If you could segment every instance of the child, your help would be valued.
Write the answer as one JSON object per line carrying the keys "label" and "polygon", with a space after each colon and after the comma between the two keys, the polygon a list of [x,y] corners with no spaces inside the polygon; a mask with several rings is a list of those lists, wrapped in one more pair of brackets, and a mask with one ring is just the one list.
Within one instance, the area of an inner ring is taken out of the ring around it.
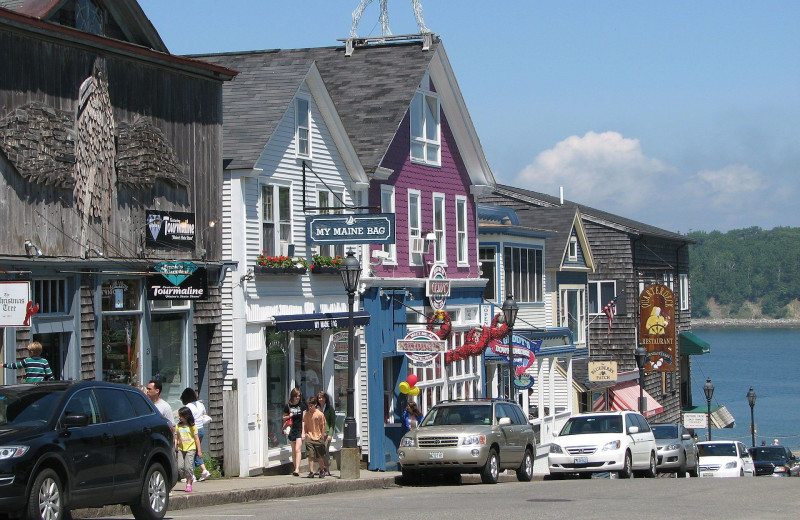
{"label": "child", "polygon": [[315,476],[314,469],[314,459],[319,465],[319,478],[324,478],[326,472],[324,459],[326,452],[326,422],[324,414],[317,409],[318,400],[316,396],[311,396],[307,401],[308,408],[303,415],[303,424],[302,437],[306,442],[306,455],[308,460],[309,470],[308,478],[312,478]]}
{"label": "child", "polygon": [[188,407],[184,406],[178,410],[179,422],[175,429],[175,448],[177,452],[179,473],[186,478],[185,492],[191,492],[194,480],[194,465],[195,455],[202,457],[202,452],[197,429],[194,423],[194,418],[192,412]]}
{"label": "child", "polygon": [[11,363],[0,363],[0,367],[12,369],[25,369],[25,382],[39,382],[46,380],[55,379],[47,360],[41,357],[42,347],[41,342],[35,341],[30,343],[27,348],[29,353],[28,357],[19,362]]}

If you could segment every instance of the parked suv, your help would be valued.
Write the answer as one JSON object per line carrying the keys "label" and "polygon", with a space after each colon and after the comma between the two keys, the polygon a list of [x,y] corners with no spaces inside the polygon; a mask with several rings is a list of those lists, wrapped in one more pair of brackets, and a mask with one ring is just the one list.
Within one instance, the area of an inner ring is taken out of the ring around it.
{"label": "parked suv", "polygon": [[0,515],[45,520],[60,520],[68,518],[70,509],[128,503],[135,518],[141,520],[160,520],[167,511],[170,491],[177,480],[171,427],[141,390],[125,385],[92,381],[77,382],[51,382],[0,386]]}
{"label": "parked suv", "polygon": [[570,417],[558,435],[551,443],[548,458],[550,477],[556,479],[575,474],[588,478],[592,473],[617,471],[620,478],[631,478],[634,473],[651,478],[656,476],[656,442],[650,427],[644,417],[638,413],[630,411],[602,412],[586,413]]}
{"label": "parked suv", "polygon": [[762,446],[758,447],[752,447],[748,449],[755,467],[756,476],[763,476],[768,475],[778,477],[800,476],[800,465],[796,456],[792,453],[790,449],[784,446]]}
{"label": "parked suv", "polygon": [[398,455],[404,480],[412,480],[423,473],[439,473],[450,474],[479,473],[483,482],[493,484],[498,481],[499,472],[504,469],[514,469],[520,482],[532,480],[536,444],[534,432],[519,405],[512,401],[494,399],[476,400],[444,401],[434,406],[425,417],[418,428],[407,433],[401,440]]}
{"label": "parked suv", "polygon": [[691,477],[698,477],[699,458],[696,442],[687,429],[680,423],[664,423],[650,425],[657,443],[657,472],[662,473],[676,473],[678,477],[686,477],[687,471]]}

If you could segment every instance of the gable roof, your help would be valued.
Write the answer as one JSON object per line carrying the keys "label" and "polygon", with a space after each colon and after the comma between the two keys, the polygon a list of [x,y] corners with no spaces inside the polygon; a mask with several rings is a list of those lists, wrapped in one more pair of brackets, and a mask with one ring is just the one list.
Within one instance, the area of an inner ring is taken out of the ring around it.
{"label": "gable roof", "polygon": [[594,263],[590,246],[584,232],[581,221],[581,214],[578,208],[573,206],[559,207],[529,207],[519,212],[521,224],[530,226],[535,225],[556,231],[556,233],[547,238],[545,244],[545,268],[560,269],[564,266],[564,261],[572,234],[573,228],[581,245],[587,268],[580,268],[594,270]]}
{"label": "gable roof", "polygon": [[[425,72],[429,71],[442,101],[442,106],[474,184],[494,184],[494,180],[440,41],[436,37],[428,51],[422,51],[422,40],[367,45],[346,56],[345,46],[282,50],[272,50],[191,56],[239,70],[244,74],[229,86],[237,91],[237,101],[252,99],[245,114],[267,132],[274,130],[279,116],[270,102],[285,104],[289,84],[274,84],[281,92],[264,92],[264,87],[283,78],[288,82],[295,81],[304,70],[309,70],[312,64],[316,67],[364,171],[373,175],[380,167],[383,159],[401,124]],[[241,136],[230,138],[232,149],[225,142],[225,157],[236,167],[253,168],[269,137],[269,133],[258,135],[226,116],[225,125],[237,125]],[[297,76],[289,78],[293,71]]]}
{"label": "gable roof", "polygon": [[689,243],[696,243],[693,239],[686,236],[600,210],[571,201],[564,200],[562,204],[559,198],[541,193],[505,185],[497,184],[492,194],[508,199],[535,206],[547,208],[565,207],[579,210],[582,218],[604,226],[613,228],[630,235],[639,236],[645,236],[674,241]]}
{"label": "gable roof", "polygon": [[[92,0],[101,7],[110,15],[109,26],[104,36],[139,45],[165,53],[169,52],[160,36],[136,0]],[[73,7],[75,0],[0,0],[0,7],[4,8],[45,21],[60,24],[60,11]],[[67,15],[68,19],[73,15]]]}

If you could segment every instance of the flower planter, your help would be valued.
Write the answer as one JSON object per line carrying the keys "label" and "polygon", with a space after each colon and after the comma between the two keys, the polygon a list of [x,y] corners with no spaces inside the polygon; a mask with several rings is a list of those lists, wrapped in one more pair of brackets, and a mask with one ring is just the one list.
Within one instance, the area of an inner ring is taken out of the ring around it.
{"label": "flower planter", "polygon": [[340,273],[340,269],[338,267],[330,266],[316,266],[310,269],[311,274],[323,274],[336,275]]}
{"label": "flower planter", "polygon": [[256,266],[255,273],[259,275],[301,275],[307,273],[307,268],[302,266],[281,267],[269,266]]}

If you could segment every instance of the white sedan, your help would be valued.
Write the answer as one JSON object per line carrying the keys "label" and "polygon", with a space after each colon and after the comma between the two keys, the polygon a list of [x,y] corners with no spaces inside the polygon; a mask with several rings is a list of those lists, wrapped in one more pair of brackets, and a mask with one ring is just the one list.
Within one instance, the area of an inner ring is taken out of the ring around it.
{"label": "white sedan", "polygon": [[699,477],[732,477],[755,476],[755,466],[747,449],[742,442],[726,440],[719,441],[705,441],[697,443],[699,455]]}

